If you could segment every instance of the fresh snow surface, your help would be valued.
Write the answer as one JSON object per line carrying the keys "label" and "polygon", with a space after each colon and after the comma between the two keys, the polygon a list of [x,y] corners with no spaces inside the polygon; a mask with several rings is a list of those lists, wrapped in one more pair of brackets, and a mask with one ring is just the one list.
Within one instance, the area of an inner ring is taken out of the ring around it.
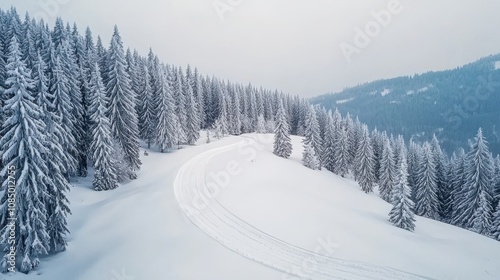
{"label": "fresh snow surface", "polygon": [[387,221],[391,205],[380,199],[376,193],[364,194],[355,182],[335,175],[325,170],[315,171],[306,168],[300,163],[302,151],[301,138],[292,136],[294,151],[290,159],[282,159],[272,154],[272,135],[249,134],[238,137],[228,137],[206,145],[202,138],[197,145],[167,154],[149,151],[149,156],[140,156],[143,164],[137,180],[121,185],[118,189],[107,192],[96,192],[90,189],[91,177],[79,181],[69,194],[73,215],[68,218],[71,234],[67,251],[44,259],[39,268],[28,275],[17,273],[13,276],[5,275],[1,279],[78,280],[207,279],[227,280],[284,279],[315,279],[496,279],[500,273],[500,243],[472,232],[417,216],[416,232],[409,232],[393,226]]}
{"label": "fresh snow surface", "polygon": [[495,70],[499,70],[500,68],[500,61],[496,61],[494,67]]}
{"label": "fresh snow surface", "polygon": [[355,99],[356,98],[348,98],[350,99],[346,99],[338,100],[337,99],[336,104],[341,104],[349,102]]}
{"label": "fresh snow surface", "polygon": [[384,96],[390,93],[392,91],[389,89],[384,89],[384,90],[380,92],[381,96]]}

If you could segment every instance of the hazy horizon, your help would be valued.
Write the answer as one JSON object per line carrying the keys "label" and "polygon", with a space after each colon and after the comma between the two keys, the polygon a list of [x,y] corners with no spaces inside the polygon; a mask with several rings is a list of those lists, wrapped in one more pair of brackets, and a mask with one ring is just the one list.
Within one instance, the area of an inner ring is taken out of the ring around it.
{"label": "hazy horizon", "polygon": [[[27,10],[32,16],[48,19],[51,28],[56,17],[61,16],[65,21],[76,22],[82,35],[86,26],[90,26],[95,37],[101,36],[107,48],[114,24],[119,26],[125,45],[145,55],[150,46],[163,62],[183,66],[190,65],[197,68],[204,74],[244,84],[251,83],[255,86],[260,86],[306,97],[319,95],[379,79],[454,68],[492,54],[500,53],[500,36],[493,36],[498,33],[500,1],[484,0],[478,2],[445,0],[438,3],[427,1],[393,0],[372,2],[367,0],[353,2],[345,0],[334,1],[320,0],[314,2],[277,0],[271,3],[261,0],[252,1],[238,0],[176,0],[166,1],[146,0],[141,3],[133,3],[114,0],[104,3],[93,0],[42,0],[30,2],[3,0],[0,8],[7,9],[13,5],[22,16]],[[352,51],[350,56],[345,54],[346,50]],[[365,34],[360,36],[357,27]]]}

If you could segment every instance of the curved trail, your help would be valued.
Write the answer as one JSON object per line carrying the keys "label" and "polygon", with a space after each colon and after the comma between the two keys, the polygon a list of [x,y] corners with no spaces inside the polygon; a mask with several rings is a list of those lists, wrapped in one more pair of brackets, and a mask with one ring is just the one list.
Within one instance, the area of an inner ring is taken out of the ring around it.
{"label": "curved trail", "polygon": [[[241,142],[210,150],[196,156],[183,165],[180,169],[175,180],[174,187],[175,194],[181,208],[192,222],[205,233],[229,249],[245,257],[276,269],[301,278],[318,280],[329,279],[368,279],[373,280],[378,279],[382,280],[391,279],[403,280],[408,279],[430,279],[415,274],[411,274],[387,267],[378,266],[365,263],[338,259],[318,254],[293,245],[265,233],[249,224],[235,215],[218,202],[216,198],[209,198],[206,179],[206,167],[212,158],[224,153],[237,149],[241,145],[251,145],[254,139],[245,139]],[[293,278],[284,275],[283,279]]]}

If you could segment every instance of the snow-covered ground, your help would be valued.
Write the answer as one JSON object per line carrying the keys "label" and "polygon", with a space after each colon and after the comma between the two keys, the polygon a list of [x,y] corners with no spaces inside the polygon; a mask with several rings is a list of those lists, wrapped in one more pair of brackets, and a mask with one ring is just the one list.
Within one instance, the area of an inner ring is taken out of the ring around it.
{"label": "snow-covered ground", "polygon": [[348,98],[350,99],[346,99],[338,100],[337,99],[336,104],[343,104],[351,101],[355,99],[356,98]]}
{"label": "snow-covered ground", "polygon": [[385,96],[391,92],[391,90],[389,89],[384,89],[384,90],[380,92],[380,93],[382,97]]}
{"label": "snow-covered ground", "polygon": [[500,273],[500,243],[474,233],[424,218],[417,217],[416,232],[408,232],[392,226],[386,219],[391,206],[373,194],[364,194],[353,181],[339,177],[327,171],[313,171],[302,166],[300,138],[293,136],[294,152],[290,159],[283,159],[272,155],[272,135],[252,135],[227,138],[208,144],[201,140],[198,146],[185,148],[170,154],[161,154],[151,150],[148,157],[142,156],[143,165],[138,179],[110,192],[94,192],[89,188],[91,179],[81,180],[69,195],[73,213],[69,220],[69,226],[72,232],[66,252],[42,260],[40,267],[28,275],[18,273],[14,276],[2,275],[0,279],[81,280],[204,279],[277,279],[299,279],[293,274],[318,279],[496,279]]}

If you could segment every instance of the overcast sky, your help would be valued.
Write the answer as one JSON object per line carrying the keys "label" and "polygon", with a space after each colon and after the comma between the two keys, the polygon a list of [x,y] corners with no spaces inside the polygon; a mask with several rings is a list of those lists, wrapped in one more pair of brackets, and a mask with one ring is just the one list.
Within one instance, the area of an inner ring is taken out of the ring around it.
{"label": "overcast sky", "polygon": [[[254,85],[309,97],[329,92],[335,92],[347,87],[378,79],[451,68],[470,62],[486,55],[500,53],[500,1],[496,0],[380,0],[216,0],[143,0],[139,1],[101,0],[0,0],[0,7],[4,9],[14,5],[23,17],[25,12],[48,19],[52,25],[56,16],[62,17],[65,21],[76,22],[83,33],[85,27],[90,26],[95,36],[101,35],[107,46],[114,24],[118,25],[125,44],[145,55],[150,47],[167,63],[184,66],[190,64],[197,67],[203,73],[246,84],[250,82]],[[359,35],[355,43],[356,29],[364,31],[367,27],[370,35]],[[381,15],[378,24],[373,12],[383,15],[391,14],[390,19]],[[61,3],[48,6],[43,3]]]}

